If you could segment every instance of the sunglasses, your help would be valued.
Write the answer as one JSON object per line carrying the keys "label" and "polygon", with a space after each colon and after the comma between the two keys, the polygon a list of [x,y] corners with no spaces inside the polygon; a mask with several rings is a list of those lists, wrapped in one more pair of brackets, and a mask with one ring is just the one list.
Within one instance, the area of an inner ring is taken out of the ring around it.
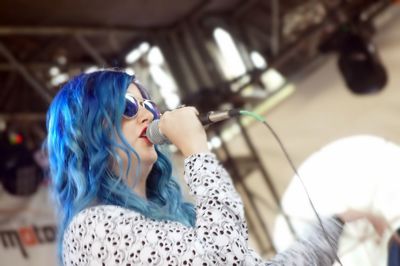
{"label": "sunglasses", "polygon": [[160,117],[160,113],[159,109],[155,103],[153,101],[146,99],[142,101],[137,100],[135,97],[129,94],[125,94],[125,109],[123,115],[124,118],[128,119],[132,119],[136,117],[138,113],[140,105],[146,109],[150,112],[151,112],[153,116],[153,120],[161,118]]}

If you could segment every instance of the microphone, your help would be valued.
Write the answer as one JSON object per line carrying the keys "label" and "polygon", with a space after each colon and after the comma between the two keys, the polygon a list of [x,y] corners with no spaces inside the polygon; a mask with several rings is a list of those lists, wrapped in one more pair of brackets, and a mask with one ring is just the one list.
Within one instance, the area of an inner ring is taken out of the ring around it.
{"label": "microphone", "polygon": [[[205,126],[234,117],[240,115],[240,110],[238,109],[230,109],[232,110],[220,111],[211,111],[205,114],[201,115],[198,116],[199,119],[202,125]],[[158,124],[159,123],[159,119],[152,121],[149,125],[146,131],[146,136],[152,144],[165,144],[170,143],[168,139],[160,132]]]}

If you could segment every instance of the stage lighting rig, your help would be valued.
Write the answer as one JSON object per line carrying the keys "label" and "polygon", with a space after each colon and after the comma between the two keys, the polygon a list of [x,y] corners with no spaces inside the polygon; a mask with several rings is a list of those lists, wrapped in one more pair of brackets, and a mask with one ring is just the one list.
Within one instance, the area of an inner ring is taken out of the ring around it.
{"label": "stage lighting rig", "polygon": [[361,95],[375,93],[381,91],[387,83],[388,79],[387,73],[385,68],[381,61],[376,47],[372,41],[372,30],[366,30],[368,25],[360,26],[362,25],[343,25],[326,39],[322,43],[319,50],[324,53],[331,52],[337,53],[338,57],[338,66],[347,86],[353,93]]}

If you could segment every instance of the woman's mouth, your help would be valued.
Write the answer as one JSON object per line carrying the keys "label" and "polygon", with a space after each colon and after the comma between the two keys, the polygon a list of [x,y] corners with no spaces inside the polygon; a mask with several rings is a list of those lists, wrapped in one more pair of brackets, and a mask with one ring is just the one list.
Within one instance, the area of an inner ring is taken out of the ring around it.
{"label": "woman's mouth", "polygon": [[144,140],[147,144],[152,145],[152,144],[148,138],[146,134],[147,128],[146,126],[142,131],[139,137],[140,138]]}

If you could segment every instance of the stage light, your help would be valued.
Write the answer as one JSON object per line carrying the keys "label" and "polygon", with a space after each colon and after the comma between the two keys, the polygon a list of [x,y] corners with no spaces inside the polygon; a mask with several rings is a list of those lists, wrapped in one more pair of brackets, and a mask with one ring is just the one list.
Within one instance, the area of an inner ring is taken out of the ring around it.
{"label": "stage light", "polygon": [[8,139],[9,139],[9,143],[12,145],[19,145],[23,143],[23,136],[19,133],[13,132],[9,132]]}
{"label": "stage light", "polygon": [[369,94],[381,91],[386,85],[388,80],[387,73],[380,59],[376,48],[370,39],[371,37],[372,31],[367,32],[367,29],[373,26],[348,25],[344,25],[334,32],[321,43],[319,48],[322,53],[334,52],[338,54],[338,66],[348,88],[355,94]]}
{"label": "stage light", "polygon": [[385,69],[380,60],[375,47],[372,42],[367,40],[359,34],[351,32],[345,34],[339,47],[339,53],[338,64],[340,71],[344,78],[347,86],[353,93],[360,94],[368,94],[381,91],[387,83],[388,77]]}

